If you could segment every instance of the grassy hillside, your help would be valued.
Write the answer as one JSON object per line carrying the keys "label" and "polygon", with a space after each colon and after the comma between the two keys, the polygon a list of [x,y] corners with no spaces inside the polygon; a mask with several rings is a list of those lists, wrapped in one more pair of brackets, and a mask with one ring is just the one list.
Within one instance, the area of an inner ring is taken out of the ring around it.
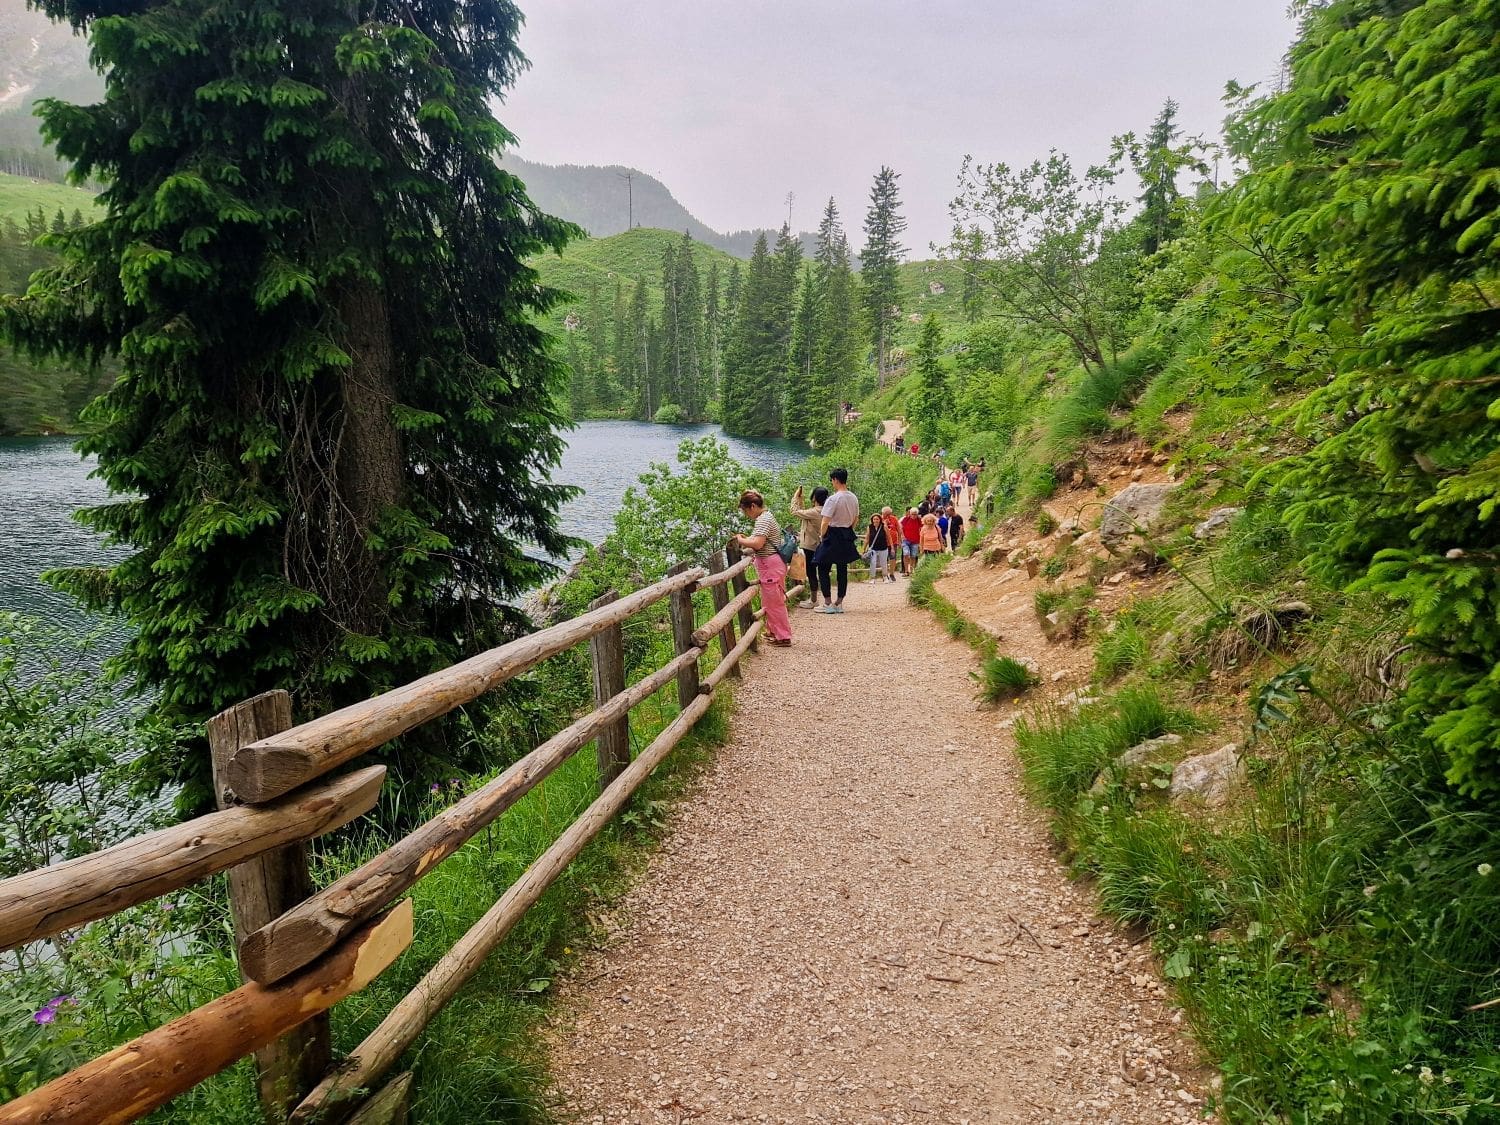
{"label": "grassy hillside", "polygon": [[[601,301],[607,308],[613,297],[616,280],[622,282],[627,301],[638,279],[644,277],[654,305],[659,307],[662,295],[661,268],[663,252],[668,245],[677,246],[681,243],[682,233],[649,228],[637,228],[604,238],[580,240],[568,246],[562,255],[547,255],[534,262],[544,284],[561,289],[572,295],[573,301],[559,307],[548,320],[552,327],[560,327],[569,309],[586,303],[591,284],[597,284]],[[736,259],[724,252],[694,240],[693,254],[700,276],[705,282],[711,263],[718,262],[722,288]]]}
{"label": "grassy hillside", "polygon": [[94,206],[94,196],[87,191],[66,185],[9,175],[0,174],[0,221],[8,217],[19,223],[28,214],[41,208],[49,219],[60,209],[70,216],[75,209],[83,211],[86,216]]}

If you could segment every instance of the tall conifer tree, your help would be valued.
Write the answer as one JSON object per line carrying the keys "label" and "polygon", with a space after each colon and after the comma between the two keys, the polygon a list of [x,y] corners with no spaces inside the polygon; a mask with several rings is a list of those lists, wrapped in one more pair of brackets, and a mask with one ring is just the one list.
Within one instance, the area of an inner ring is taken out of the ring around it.
{"label": "tall conifer tree", "polygon": [[721,310],[719,273],[717,260],[711,260],[707,279],[705,299],[705,352],[707,359],[705,375],[705,394],[711,398],[718,394],[721,376],[723,315]]}
{"label": "tall conifer tree", "polygon": [[[94,431],[80,444],[121,499],[84,512],[85,521],[131,550],[122,561],[98,571],[70,571],[56,579],[94,606],[120,609],[134,628],[117,666],[154,692],[166,718],[193,722],[267,688],[288,687],[304,713],[359,699],[502,639],[512,599],[548,572],[538,557],[567,551],[555,517],[567,490],[545,483],[560,454],[560,370],[533,319],[554,304],[527,259],[563,245],[574,228],[539,213],[495,157],[513,139],[491,113],[525,62],[515,43],[521,15],[509,0],[375,0],[359,5],[319,0],[194,1],[43,0],[47,14],[89,32],[106,91],[96,106],[41,103],[45,133],[80,176],[105,182],[102,219],[58,238],[62,262],[3,310],[5,334],[34,353],[88,360],[117,354],[124,374],[93,410]],[[184,771],[206,783],[206,756]],[[203,783],[184,791],[189,804],[208,797]]]}
{"label": "tall conifer tree", "polygon": [[816,353],[808,396],[808,416],[807,437],[821,448],[830,448],[836,442],[842,402],[848,397],[858,359],[860,333],[856,288],[847,240],[835,201],[830,197],[820,224],[815,259],[815,276],[819,299],[817,314]]}
{"label": "tall conifer tree", "polygon": [[814,270],[805,269],[799,286],[796,311],[793,320],[791,340],[787,355],[783,435],[792,440],[807,440],[810,436],[812,425],[812,411],[815,407],[813,389],[815,365],[818,357],[818,323],[819,295]]}
{"label": "tall conifer tree", "polygon": [[776,300],[780,283],[775,260],[770,256],[763,233],[758,237],[746,273],[738,311],[726,352],[723,398],[723,425],[727,432],[748,436],[776,436],[780,431],[780,406],[786,349],[784,337],[786,322]]}
{"label": "tall conifer tree", "polygon": [[898,185],[899,174],[883,165],[874,179],[864,228],[866,240],[861,256],[861,270],[863,302],[869,317],[872,345],[876,358],[879,386],[883,387],[889,370],[889,355],[893,340],[900,294],[898,266],[906,250],[899,239],[906,226],[906,220],[900,213]]}

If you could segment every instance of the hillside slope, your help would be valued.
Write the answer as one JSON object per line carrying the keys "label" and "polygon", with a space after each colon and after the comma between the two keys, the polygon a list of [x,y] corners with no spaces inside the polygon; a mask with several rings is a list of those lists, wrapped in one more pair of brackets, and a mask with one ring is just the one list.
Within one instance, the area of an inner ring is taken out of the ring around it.
{"label": "hillside slope", "polygon": [[[621,282],[627,300],[639,279],[645,279],[653,311],[661,306],[662,294],[661,274],[663,253],[667,246],[679,246],[682,238],[681,232],[658,229],[638,228],[607,237],[584,239],[570,244],[561,255],[547,255],[533,261],[544,284],[567,292],[572,298],[558,307],[548,319],[554,328],[560,327],[569,311],[587,302],[591,286],[597,285],[600,301],[612,302],[616,281]],[[701,277],[706,279],[711,264],[718,263],[722,285],[730,268],[738,262],[729,254],[695,240],[693,244],[694,261]]]}
{"label": "hillside slope", "polygon": [[74,210],[79,210],[87,217],[95,205],[95,197],[88,191],[62,184],[0,173],[0,220],[8,218],[20,224],[27,215],[39,210],[50,220],[60,208],[70,218]]}

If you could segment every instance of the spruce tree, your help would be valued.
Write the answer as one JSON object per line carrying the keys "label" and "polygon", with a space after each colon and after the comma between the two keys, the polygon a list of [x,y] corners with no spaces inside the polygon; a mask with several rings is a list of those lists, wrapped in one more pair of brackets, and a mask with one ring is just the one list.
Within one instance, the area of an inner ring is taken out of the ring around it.
{"label": "spruce tree", "polygon": [[1141,248],[1145,254],[1153,254],[1178,235],[1182,219],[1179,208],[1180,192],[1177,185],[1178,173],[1183,166],[1196,164],[1190,147],[1179,148],[1174,144],[1182,134],[1175,120],[1179,108],[1175,100],[1167,99],[1155,120],[1143,146],[1131,145],[1131,158],[1134,169],[1144,188],[1139,200],[1143,207],[1138,220],[1144,230]]}
{"label": "spruce tree", "polygon": [[610,398],[611,369],[608,360],[608,350],[609,330],[597,280],[590,279],[587,320],[586,325],[589,351],[586,389],[587,408],[591,410],[607,406]]}
{"label": "spruce tree", "polygon": [[[42,0],[48,14],[89,32],[106,91],[98,105],[40,104],[45,134],[80,177],[105,182],[102,219],[57,237],[62,263],[44,273],[27,297],[4,302],[5,334],[32,352],[88,360],[118,354],[124,373],[92,411],[93,432],[80,443],[121,499],[83,512],[86,522],[132,552],[117,565],[54,576],[93,607],[119,609],[135,629],[116,666],[153,691],[166,719],[192,722],[269,687],[289,688],[304,714],[360,699],[505,638],[511,600],[549,572],[540,557],[568,550],[555,518],[567,490],[546,481],[561,452],[560,377],[534,319],[555,303],[526,260],[565,243],[574,228],[539,213],[495,158],[512,139],[491,113],[525,62],[515,44],[521,13],[507,0],[407,0],[354,6],[322,0],[261,0],[243,5],[174,0],[125,5],[103,0]],[[207,759],[197,756],[188,772],[205,782]],[[189,803],[207,798],[202,784],[186,790]]]}
{"label": "spruce tree", "polygon": [[681,305],[679,287],[680,277],[676,247],[669,242],[663,248],[661,268],[663,299],[661,318],[661,366],[663,377],[662,404],[671,403],[682,405],[682,393],[684,377],[684,345],[680,323]]}
{"label": "spruce tree", "polygon": [[815,280],[818,296],[816,347],[812,379],[808,391],[807,438],[820,448],[830,448],[836,443],[843,403],[849,396],[861,346],[856,287],[847,240],[835,201],[830,197],[819,228],[815,262]]}
{"label": "spruce tree", "polygon": [[923,322],[914,358],[914,368],[918,378],[918,387],[912,406],[912,418],[923,441],[931,443],[936,441],[938,427],[949,411],[950,393],[948,378],[941,364],[942,329],[936,314],[929,314]]}
{"label": "spruce tree", "polygon": [[899,212],[898,173],[883,165],[874,179],[864,228],[867,241],[861,255],[862,302],[868,314],[872,345],[876,360],[879,386],[883,387],[889,370],[889,357],[897,321],[900,290],[898,267],[905,251],[899,240],[907,222]]}
{"label": "spruce tree", "polygon": [[722,368],[722,340],[723,316],[721,311],[718,260],[712,260],[710,265],[706,283],[704,326],[704,339],[706,362],[704,375],[706,397],[711,398],[718,394]]}
{"label": "spruce tree", "polygon": [[693,254],[693,243],[690,235],[685,231],[677,253],[676,274],[677,317],[679,338],[677,346],[681,349],[681,381],[678,401],[690,422],[703,419],[707,398],[705,387],[704,318],[702,288]]}
{"label": "spruce tree", "polygon": [[786,349],[784,341],[785,319],[778,315],[777,294],[780,282],[763,233],[758,238],[744,278],[739,307],[725,357],[722,424],[727,432],[745,436],[776,436],[780,431],[780,406]]}
{"label": "spruce tree", "polygon": [[626,385],[630,388],[633,413],[638,420],[650,420],[654,411],[652,380],[649,350],[648,295],[645,278],[638,278],[629,306],[629,323],[626,335],[630,378]]}
{"label": "spruce tree", "polygon": [[786,367],[783,436],[795,440],[805,440],[810,437],[813,421],[812,412],[815,407],[813,391],[814,371],[819,351],[818,330],[818,289],[813,269],[804,270],[799,288]]}

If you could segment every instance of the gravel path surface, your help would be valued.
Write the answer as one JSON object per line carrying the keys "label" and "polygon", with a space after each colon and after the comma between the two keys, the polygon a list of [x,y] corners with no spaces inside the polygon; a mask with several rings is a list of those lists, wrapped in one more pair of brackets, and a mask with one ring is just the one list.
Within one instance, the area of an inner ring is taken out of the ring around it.
{"label": "gravel path surface", "polygon": [[[1096,917],[1089,891],[1070,883],[1053,855],[1042,817],[1023,800],[1007,730],[972,701],[973,653],[907,602],[902,583],[853,586],[842,617],[793,612],[794,646],[754,657],[738,693],[733,736],[693,794],[676,810],[671,836],[612,916],[610,940],[563,984],[549,1036],[558,1118],[586,1122],[1098,1122],[1148,1125],[1204,1119],[1199,1073],[1146,950]],[[814,732],[790,744],[786,731]]]}

